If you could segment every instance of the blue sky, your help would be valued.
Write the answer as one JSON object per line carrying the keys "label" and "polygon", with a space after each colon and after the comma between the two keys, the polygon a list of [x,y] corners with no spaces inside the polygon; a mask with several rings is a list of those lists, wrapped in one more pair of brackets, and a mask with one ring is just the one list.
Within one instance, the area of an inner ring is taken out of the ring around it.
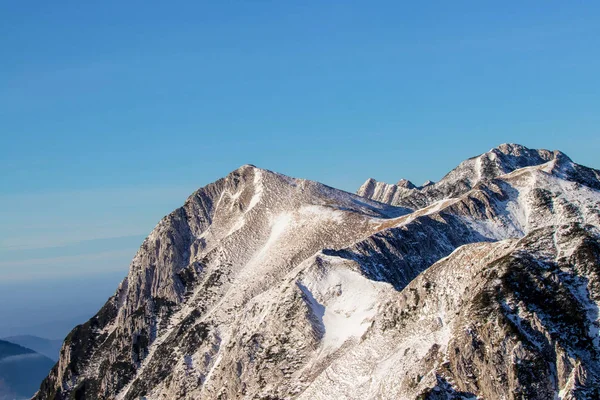
{"label": "blue sky", "polygon": [[246,163],[353,191],[368,177],[393,182],[403,177],[418,183],[437,179],[462,160],[507,141],[564,151],[579,163],[599,168],[600,132],[600,42],[600,6],[597,2],[532,1],[524,3],[462,2],[328,2],[318,1],[141,2],[68,2],[0,2],[0,175],[0,283],[26,287],[32,282],[73,279],[104,300],[107,288],[95,290],[90,280],[105,282],[111,293],[142,240],[162,216],[181,204],[189,193]]}

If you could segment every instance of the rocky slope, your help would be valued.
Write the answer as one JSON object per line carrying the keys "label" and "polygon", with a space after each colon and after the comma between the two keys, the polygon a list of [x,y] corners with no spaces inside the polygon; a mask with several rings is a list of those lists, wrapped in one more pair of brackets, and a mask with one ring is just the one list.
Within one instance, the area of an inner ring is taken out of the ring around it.
{"label": "rocky slope", "polygon": [[418,188],[406,180],[391,186],[368,180],[356,196],[310,181],[290,178],[248,165],[197,191],[182,206],[162,220],[144,242],[132,262],[128,276],[96,316],[70,333],[62,347],[60,359],[35,396],[40,399],[285,398],[327,399],[334,398],[595,398],[599,378],[598,350],[600,172],[573,163],[565,154],[507,144],[464,162],[438,182]]}

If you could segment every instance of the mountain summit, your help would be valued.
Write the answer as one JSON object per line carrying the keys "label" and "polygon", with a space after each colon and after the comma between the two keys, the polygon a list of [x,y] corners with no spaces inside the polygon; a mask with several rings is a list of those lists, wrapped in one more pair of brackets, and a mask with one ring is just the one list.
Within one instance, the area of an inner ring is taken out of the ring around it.
{"label": "mountain summit", "polygon": [[60,358],[34,398],[39,399],[292,399],[458,399],[483,398],[574,399],[599,398],[600,379],[600,172],[574,163],[562,152],[530,149],[514,144],[506,144],[463,162],[438,182],[417,187],[405,179],[393,186],[370,179],[354,194],[247,165],[193,193],[182,206],[162,219],[145,240],[131,263],[129,274],[95,317],[72,330],[62,346]]}
{"label": "mountain summit", "polygon": [[543,164],[556,159],[571,160],[559,151],[533,150],[517,144],[503,144],[488,152],[464,161],[446,175],[437,184],[429,181],[420,188],[417,188],[404,178],[395,185],[379,182],[371,178],[366,181],[357,192],[359,195],[379,201],[396,205],[405,205],[413,207],[422,207],[434,201],[456,196],[465,193],[478,183],[504,175],[521,168]]}

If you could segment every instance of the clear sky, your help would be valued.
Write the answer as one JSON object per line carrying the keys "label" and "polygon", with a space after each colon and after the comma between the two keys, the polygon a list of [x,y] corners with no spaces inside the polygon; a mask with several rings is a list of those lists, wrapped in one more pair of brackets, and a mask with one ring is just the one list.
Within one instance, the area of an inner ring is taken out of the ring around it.
{"label": "clear sky", "polygon": [[[0,282],[26,298],[32,283],[71,280],[103,300],[113,291],[142,239],[162,216],[181,204],[189,193],[246,163],[353,191],[368,177],[391,182],[405,177],[419,184],[428,179],[437,180],[460,161],[506,141],[564,151],[579,163],[600,168],[600,2],[546,0],[522,2],[281,1],[169,2],[125,1],[81,2],[0,2]],[[46,296],[69,296],[49,285]]]}

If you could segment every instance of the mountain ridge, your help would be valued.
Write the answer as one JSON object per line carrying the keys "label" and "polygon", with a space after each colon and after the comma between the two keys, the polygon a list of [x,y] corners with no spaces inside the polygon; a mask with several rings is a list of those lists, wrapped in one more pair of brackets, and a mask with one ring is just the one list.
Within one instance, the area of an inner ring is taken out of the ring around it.
{"label": "mountain ridge", "polygon": [[370,177],[358,190],[356,194],[382,202],[397,205],[402,205],[420,208],[428,204],[424,198],[428,195],[438,200],[447,197],[452,197],[463,193],[469,190],[478,182],[491,179],[511,172],[516,169],[545,163],[559,157],[571,161],[564,153],[557,151],[551,151],[543,149],[537,150],[532,150],[521,145],[510,143],[505,143],[487,152],[465,160],[438,181],[420,187],[408,186],[404,182],[410,182],[403,179],[396,185],[379,182]]}
{"label": "mountain ridge", "polygon": [[[597,305],[600,298],[596,284],[595,233],[600,224],[600,172],[574,163],[565,154],[507,144],[465,161],[438,182],[419,188],[404,180],[391,196],[364,185],[356,196],[312,181],[292,178],[247,164],[193,193],[180,208],[163,218],[143,243],[132,262],[128,276],[98,314],[67,337],[59,361],[34,398],[236,398],[331,398],[336,391],[343,391],[348,398],[394,398],[400,393],[407,398],[438,398],[444,393],[452,398],[489,397],[513,391],[531,394],[538,390],[528,374],[539,373],[547,383],[539,396],[551,393],[566,399],[588,394],[598,381],[596,359],[579,365],[571,355],[571,367],[545,353],[540,356],[553,370],[562,369],[565,379],[554,380],[550,373],[532,364],[515,375],[507,369],[497,370],[507,378],[495,384],[484,376],[495,360],[484,356],[476,363],[450,357],[451,341],[465,339],[459,331],[450,330],[442,337],[435,333],[419,342],[410,330],[428,331],[434,325],[406,324],[396,316],[410,309],[431,320],[421,302],[406,303],[418,290],[415,283],[437,268],[468,272],[467,260],[475,260],[478,253],[517,243],[528,245],[504,256],[529,266],[559,264],[590,284],[584,297],[568,300],[578,307]],[[503,322],[503,299],[519,297],[528,310],[527,323],[533,320],[546,331],[585,332],[581,326],[598,327],[597,314],[589,313],[574,325],[543,318],[527,307],[537,300],[516,295],[508,282],[499,296],[485,302]],[[562,238],[581,253],[592,255],[559,262],[530,238]],[[521,334],[509,336],[527,352],[501,358],[506,362],[536,353],[526,339],[530,333],[513,323]],[[485,325],[485,320],[456,298],[446,312],[464,313]],[[491,269],[502,276],[514,270],[484,257],[476,271]],[[366,366],[353,353],[363,350],[383,358]],[[415,354],[412,370],[393,358],[404,352]],[[363,369],[329,382],[326,377],[345,367]],[[553,341],[564,353],[585,351],[560,339]],[[541,280],[535,269],[519,272],[524,279]],[[488,285],[487,277],[469,275],[475,285]],[[492,348],[498,336],[485,334],[481,340]],[[434,303],[435,290],[418,295]],[[518,252],[530,252],[531,260],[518,257]],[[393,347],[407,339],[413,347]],[[580,236],[593,245],[577,245]],[[569,238],[561,229],[580,233]],[[475,299],[466,295],[465,304],[475,304]],[[390,373],[398,368],[403,372],[396,377]],[[475,378],[460,372],[467,368]],[[443,367],[448,357],[453,367]]]}

